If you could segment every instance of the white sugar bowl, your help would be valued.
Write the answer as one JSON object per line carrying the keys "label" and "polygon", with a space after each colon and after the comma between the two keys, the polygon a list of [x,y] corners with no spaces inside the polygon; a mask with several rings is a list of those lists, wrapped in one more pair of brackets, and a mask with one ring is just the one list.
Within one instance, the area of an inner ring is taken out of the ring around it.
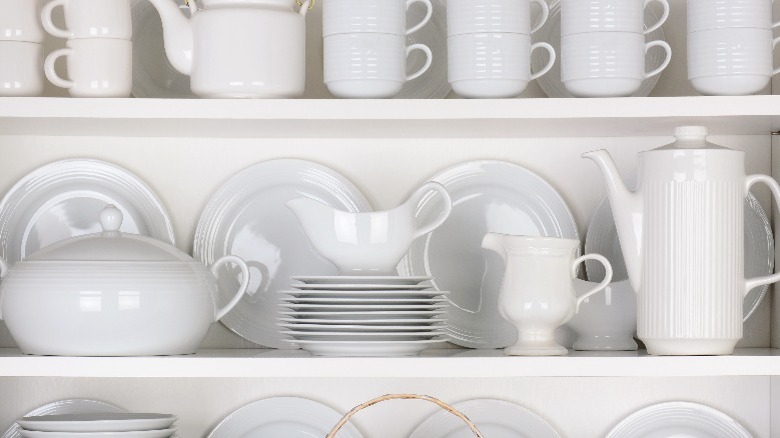
{"label": "white sugar bowl", "polygon": [[[42,355],[101,356],[168,355],[195,353],[210,325],[228,313],[245,293],[249,279],[247,265],[239,257],[227,256],[220,259],[209,269],[185,253],[166,243],[144,236],[119,232],[123,214],[115,207],[110,205],[101,212],[100,221],[104,232],[66,239],[42,249],[10,268],[5,262],[0,263],[0,315],[23,353]],[[225,263],[234,263],[240,271],[241,284],[233,299],[223,307],[218,308],[216,272]]]}

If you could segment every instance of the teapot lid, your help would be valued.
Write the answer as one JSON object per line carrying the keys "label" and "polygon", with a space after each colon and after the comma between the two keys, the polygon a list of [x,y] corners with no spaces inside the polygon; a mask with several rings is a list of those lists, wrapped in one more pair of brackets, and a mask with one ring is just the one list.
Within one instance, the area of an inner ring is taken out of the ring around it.
{"label": "teapot lid", "polygon": [[731,149],[708,142],[706,138],[708,135],[708,129],[703,126],[681,126],[675,128],[674,132],[675,142],[658,148],[653,150],[698,149],[708,149],[729,150]]}
{"label": "teapot lid", "polygon": [[113,205],[108,205],[100,212],[100,222],[103,232],[69,238],[40,249],[24,260],[29,261],[175,261],[189,262],[193,260],[190,256],[169,244],[146,236],[124,233],[119,231],[123,218],[122,212]]}

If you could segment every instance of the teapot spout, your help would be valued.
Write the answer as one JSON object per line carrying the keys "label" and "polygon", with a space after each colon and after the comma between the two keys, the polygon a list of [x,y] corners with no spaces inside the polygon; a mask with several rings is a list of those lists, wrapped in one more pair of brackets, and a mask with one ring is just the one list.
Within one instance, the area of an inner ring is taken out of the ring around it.
{"label": "teapot spout", "polygon": [[642,226],[642,204],[641,195],[630,191],[623,182],[611,156],[606,150],[600,150],[585,153],[581,157],[590,159],[595,162],[603,174],[606,184],[608,194],[618,233],[620,243],[631,285],[636,290],[640,290],[641,278]]}
{"label": "teapot spout", "polygon": [[507,256],[503,241],[504,235],[497,233],[488,232],[484,237],[482,243],[482,248],[490,250],[499,254],[503,261],[506,263]]}
{"label": "teapot spout", "polygon": [[[149,0],[158,12],[162,21],[164,46],[167,57],[172,66],[181,73],[186,75],[190,75],[192,70],[193,50],[193,32],[191,22],[180,10],[175,1],[171,0]],[[195,9],[193,0],[190,7],[194,14]]]}

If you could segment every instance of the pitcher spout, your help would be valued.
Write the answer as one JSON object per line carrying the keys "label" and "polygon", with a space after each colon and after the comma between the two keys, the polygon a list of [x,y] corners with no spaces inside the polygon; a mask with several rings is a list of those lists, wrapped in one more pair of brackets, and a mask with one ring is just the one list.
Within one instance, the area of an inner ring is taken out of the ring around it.
{"label": "pitcher spout", "polygon": [[595,162],[601,171],[604,177],[610,202],[616,225],[624,259],[630,282],[634,290],[638,290],[641,283],[642,222],[642,204],[640,194],[630,191],[623,182],[611,156],[605,149],[585,153],[581,156]]}
{"label": "pitcher spout", "polygon": [[[149,0],[158,12],[160,16],[163,28],[163,36],[165,51],[168,59],[172,66],[181,73],[189,76],[192,70],[193,50],[193,32],[191,22],[182,12],[174,0]],[[191,11],[195,14],[194,0],[190,4]]]}

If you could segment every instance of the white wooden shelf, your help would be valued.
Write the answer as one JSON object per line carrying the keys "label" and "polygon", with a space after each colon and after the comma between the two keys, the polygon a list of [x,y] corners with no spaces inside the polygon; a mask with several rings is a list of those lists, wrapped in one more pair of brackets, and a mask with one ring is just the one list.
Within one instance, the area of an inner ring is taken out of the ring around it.
{"label": "white wooden shelf", "polygon": [[235,349],[201,351],[195,355],[163,357],[48,357],[22,355],[17,348],[0,349],[0,377],[238,377],[243,378],[292,377],[451,378],[533,377],[656,377],[753,376],[780,376],[780,350],[764,348],[754,349],[739,349],[731,356],[648,356],[643,352],[573,352],[563,357],[505,357],[500,350],[476,350],[446,349],[428,350],[418,357],[350,358],[313,357],[302,351]]}
{"label": "white wooden shelf", "polygon": [[417,138],[480,138],[616,136],[668,135],[679,124],[702,124],[708,126],[713,134],[767,134],[780,129],[780,96],[741,96],[737,97],[663,97],[588,99],[552,99],[548,98],[484,100],[445,99],[439,100],[215,100],[31,98],[0,98],[0,134],[12,135],[167,137],[264,138],[289,137],[324,138],[360,137]]}

